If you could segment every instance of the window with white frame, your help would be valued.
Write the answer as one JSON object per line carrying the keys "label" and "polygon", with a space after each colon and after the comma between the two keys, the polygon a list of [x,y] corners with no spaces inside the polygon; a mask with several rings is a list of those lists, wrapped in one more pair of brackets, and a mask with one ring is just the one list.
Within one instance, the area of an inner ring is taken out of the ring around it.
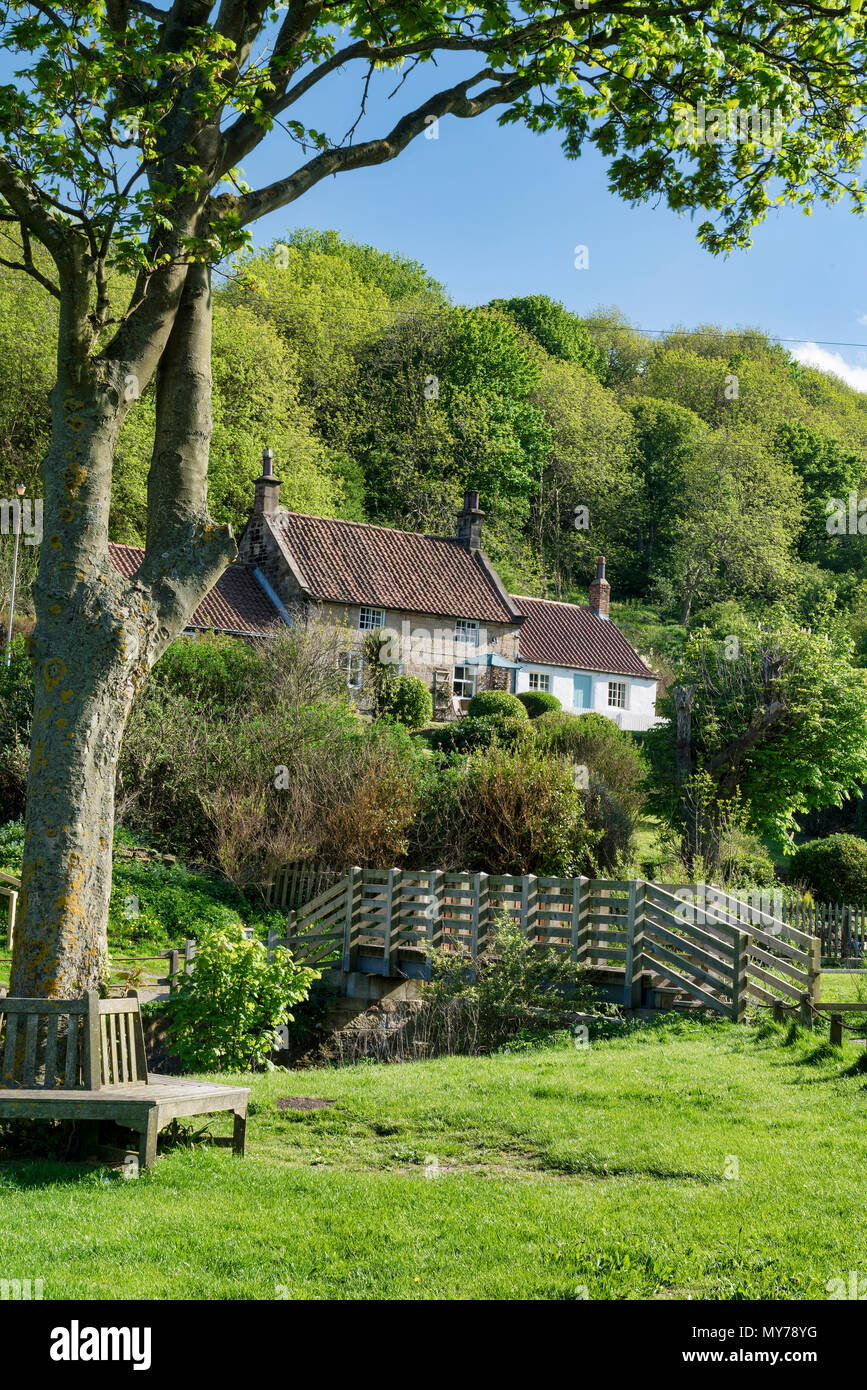
{"label": "window with white frame", "polygon": [[364,668],[364,660],[363,653],[350,651],[341,653],[339,660],[339,667],[345,676],[348,689],[358,691],[363,688]]}
{"label": "window with white frame", "polygon": [[550,693],[551,681],[551,674],[532,671],[529,674],[529,689],[532,691],[540,691]]}
{"label": "window with white frame", "polygon": [[628,686],[626,682],[614,681],[608,681],[608,706],[616,708],[627,709],[627,702]]}
{"label": "window with white frame", "polygon": [[385,611],[381,609],[368,606],[361,606],[359,612],[359,619],[358,626],[360,630],[367,631],[375,631],[385,627]]}
{"label": "window with white frame", "polygon": [[455,665],[454,670],[453,686],[454,694],[461,698],[466,699],[472,698],[475,692],[475,684],[476,668],[466,665]]}
{"label": "window with white frame", "polygon": [[455,619],[454,638],[455,642],[478,647],[479,641],[479,623],[475,621],[462,619]]}

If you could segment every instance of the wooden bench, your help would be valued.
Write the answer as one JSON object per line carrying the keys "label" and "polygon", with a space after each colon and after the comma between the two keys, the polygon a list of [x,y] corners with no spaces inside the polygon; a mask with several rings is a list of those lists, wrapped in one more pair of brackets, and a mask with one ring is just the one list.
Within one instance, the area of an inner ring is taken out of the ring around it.
{"label": "wooden bench", "polygon": [[215,1142],[231,1143],[234,1153],[244,1155],[248,1089],[148,1073],[138,992],[132,991],[124,998],[100,999],[94,992],[75,1000],[0,998],[0,1119],[69,1119],[96,1122],[107,1119],[138,1132],[140,1167],[151,1167],[156,1159],[158,1131],[177,1117],[232,1111],[234,1115],[233,1139]]}

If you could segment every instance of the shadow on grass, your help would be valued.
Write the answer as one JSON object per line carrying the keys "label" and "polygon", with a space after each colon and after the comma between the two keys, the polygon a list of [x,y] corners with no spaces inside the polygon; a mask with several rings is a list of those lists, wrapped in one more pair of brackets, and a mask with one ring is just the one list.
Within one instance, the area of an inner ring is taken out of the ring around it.
{"label": "shadow on grass", "polygon": [[64,1184],[79,1185],[84,1181],[91,1180],[99,1170],[84,1162],[48,1157],[28,1159],[24,1158],[0,1159],[0,1192],[11,1187],[30,1190],[54,1187]]}
{"label": "shadow on grass", "polygon": [[558,1173],[564,1176],[609,1179],[613,1178],[648,1179],[663,1181],[692,1182],[708,1187],[725,1181],[721,1176],[681,1169],[652,1166],[646,1167],[628,1164],[607,1163],[598,1159],[558,1157],[554,1155],[541,1155],[539,1160],[540,1166],[544,1171]]}

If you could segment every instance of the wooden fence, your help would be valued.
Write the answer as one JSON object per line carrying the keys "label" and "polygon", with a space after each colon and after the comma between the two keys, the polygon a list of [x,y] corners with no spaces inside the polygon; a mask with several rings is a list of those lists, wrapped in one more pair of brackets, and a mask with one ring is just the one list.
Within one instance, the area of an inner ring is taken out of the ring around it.
{"label": "wooden fence", "polygon": [[274,880],[262,887],[268,907],[294,910],[301,908],[326,888],[341,880],[345,874],[345,869],[312,862],[300,862],[287,865],[275,873]]}
{"label": "wooden fence", "polygon": [[7,910],[6,943],[8,951],[12,949],[17,911],[18,897],[21,885],[20,879],[4,872],[0,871],[0,901],[5,901]]}
{"label": "wooden fence", "polygon": [[335,961],[345,970],[390,976],[427,977],[432,949],[465,950],[474,956],[485,949],[492,925],[502,911],[518,922],[531,943],[567,954],[575,962],[623,972],[623,999],[627,1007],[639,1007],[646,978],[673,987],[730,1018],[743,1019],[749,995],[767,1004],[775,999],[819,999],[820,941],[781,919],[763,914],[759,923],[751,906],[725,894],[726,902],[710,906],[650,882],[410,870],[353,868],[291,916],[286,938],[271,933],[268,946],[287,945],[299,959],[311,964]]}
{"label": "wooden fence", "polygon": [[747,899],[739,900],[713,885],[697,884],[665,884],[661,885],[679,896],[691,895],[710,904],[739,903],[741,912],[760,925],[765,920],[781,920],[807,936],[820,938],[823,956],[838,959],[857,959],[864,956],[867,939],[867,908],[858,905],[819,903],[787,902],[779,890],[754,891]]}

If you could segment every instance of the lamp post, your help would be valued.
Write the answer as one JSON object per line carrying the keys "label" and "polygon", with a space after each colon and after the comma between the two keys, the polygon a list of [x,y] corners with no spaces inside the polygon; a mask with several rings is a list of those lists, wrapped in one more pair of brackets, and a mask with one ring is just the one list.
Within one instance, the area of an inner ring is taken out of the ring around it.
{"label": "lamp post", "polygon": [[10,602],[9,618],[5,662],[7,668],[11,663],[11,647],[17,575],[18,551],[22,526],[21,507],[21,500],[25,492],[25,483],[15,483],[15,492],[18,499],[14,547],[12,580]]}

